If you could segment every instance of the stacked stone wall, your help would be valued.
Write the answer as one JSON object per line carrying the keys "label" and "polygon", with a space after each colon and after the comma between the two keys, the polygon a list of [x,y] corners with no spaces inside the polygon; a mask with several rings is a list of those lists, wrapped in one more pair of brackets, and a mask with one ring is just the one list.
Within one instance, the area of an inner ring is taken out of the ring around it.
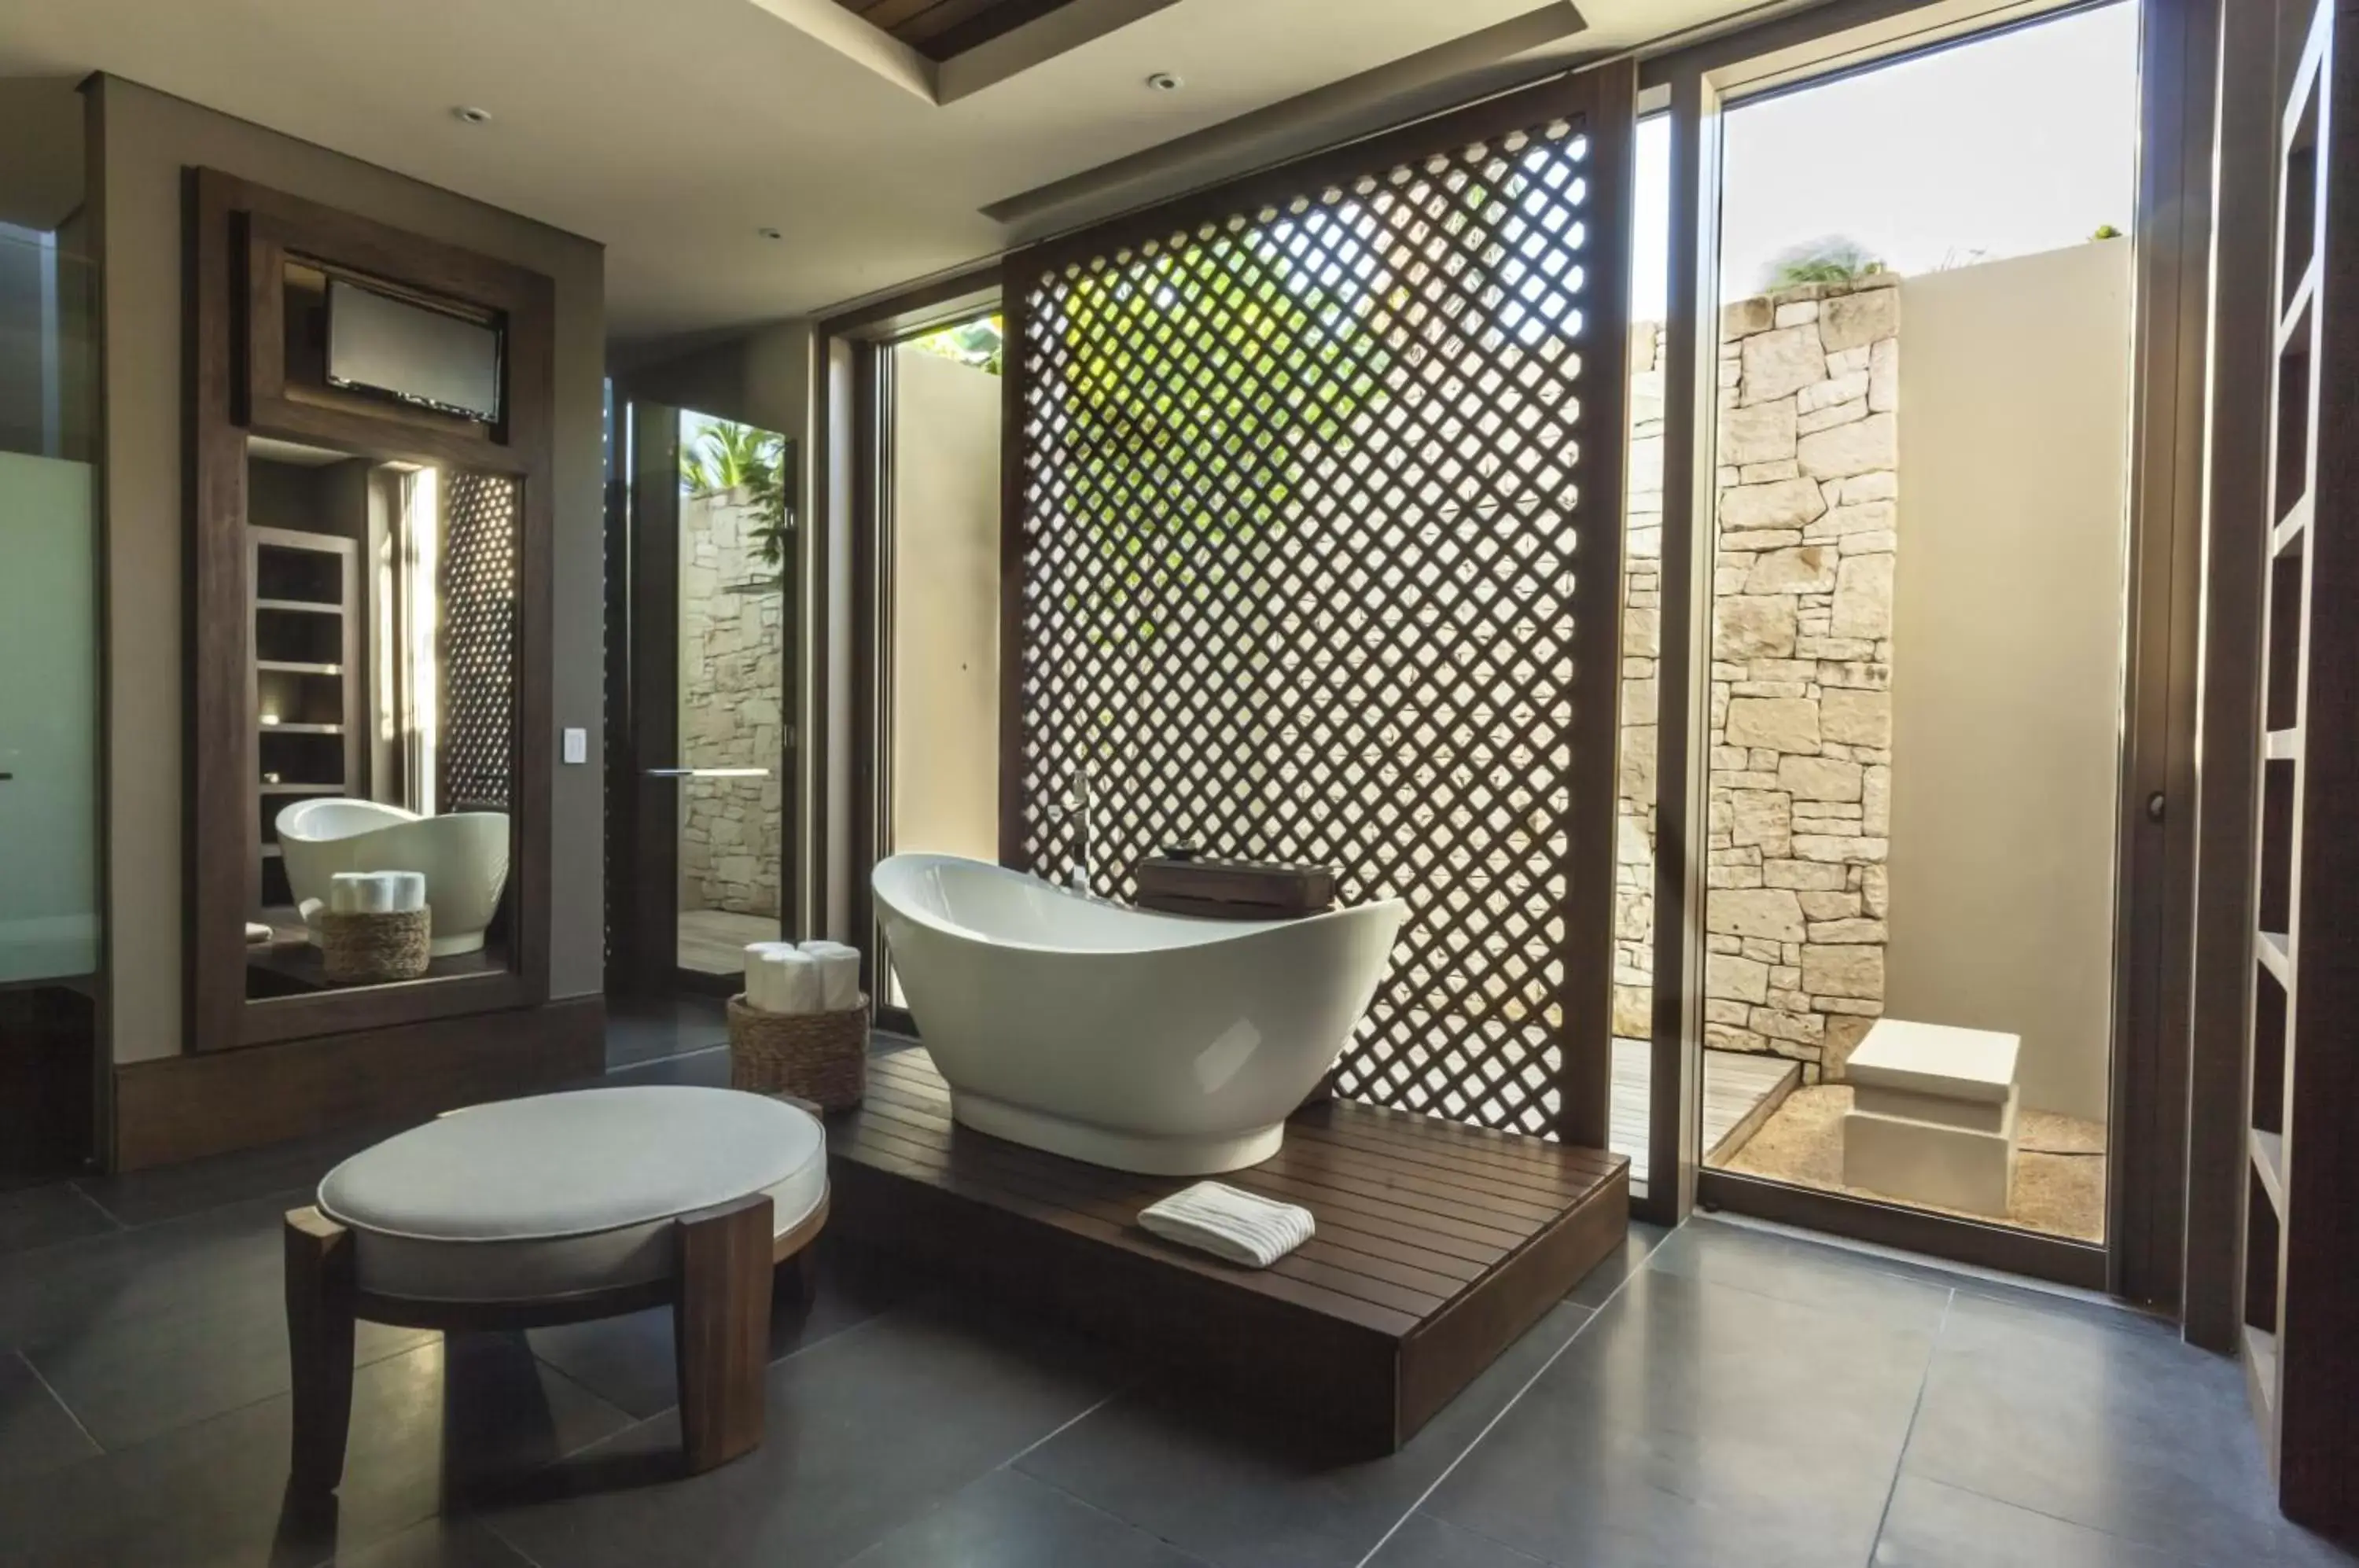
{"label": "stacked stone wall", "polygon": [[[1727,305],[1722,318],[1709,775],[1706,1042],[1713,1048],[1784,1055],[1805,1062],[1807,1077],[1834,1076],[1883,1005],[1891,757],[1892,589],[1897,540],[1898,278],[1884,275],[1844,284],[1803,286]],[[1616,1033],[1647,1034],[1651,959],[1656,625],[1659,597],[1661,378],[1658,330],[1643,323],[1634,332],[1632,493],[1627,552]]]}
{"label": "stacked stone wall", "polygon": [[739,495],[682,497],[680,758],[689,767],[768,767],[768,778],[683,780],[680,855],[681,907],[775,917],[779,911],[782,792],[777,771],[782,754],[782,597],[776,592],[745,592],[775,574],[760,563],[755,535],[759,513]]}

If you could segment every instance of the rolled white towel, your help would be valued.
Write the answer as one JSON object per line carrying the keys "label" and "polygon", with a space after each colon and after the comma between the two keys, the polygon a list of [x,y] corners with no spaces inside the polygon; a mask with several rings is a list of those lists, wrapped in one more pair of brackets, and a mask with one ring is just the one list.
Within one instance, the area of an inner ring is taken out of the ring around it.
{"label": "rolled white towel", "polygon": [[844,1011],[859,1006],[861,955],[857,948],[829,941],[810,941],[799,944],[800,951],[817,963],[821,978],[822,1009],[831,1012]]}
{"label": "rolled white towel", "polygon": [[1179,1244],[1198,1248],[1229,1262],[1265,1269],[1313,1236],[1314,1216],[1305,1208],[1264,1198],[1217,1181],[1200,1181],[1142,1210],[1138,1221],[1149,1232]]}
{"label": "rolled white towel", "polygon": [[339,872],[332,876],[330,894],[330,911],[340,914],[392,913],[395,884],[394,873]]}
{"label": "rolled white towel", "polygon": [[761,1011],[771,1010],[769,1004],[775,997],[775,988],[768,963],[772,943],[751,943],[744,950],[745,996],[747,1007]]}
{"label": "rolled white towel", "polygon": [[788,1015],[807,1015],[822,1011],[820,973],[815,960],[786,944],[758,944],[757,949],[748,949],[746,992],[747,1005],[759,1011]]}
{"label": "rolled white towel", "polygon": [[426,879],[423,873],[409,871],[379,873],[387,884],[390,911],[405,913],[422,911],[426,907]]}

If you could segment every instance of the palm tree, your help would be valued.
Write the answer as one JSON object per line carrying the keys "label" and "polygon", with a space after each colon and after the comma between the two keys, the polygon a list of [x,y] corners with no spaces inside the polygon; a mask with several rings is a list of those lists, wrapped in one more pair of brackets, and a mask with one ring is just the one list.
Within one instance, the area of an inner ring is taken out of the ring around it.
{"label": "palm tree", "polygon": [[760,519],[751,533],[761,562],[772,571],[769,578],[742,586],[733,591],[756,593],[782,590],[786,552],[793,529],[788,494],[791,478],[786,438],[781,434],[731,421],[716,420],[706,424],[693,443],[683,442],[680,451],[680,483],[685,493],[705,499],[742,491]]}

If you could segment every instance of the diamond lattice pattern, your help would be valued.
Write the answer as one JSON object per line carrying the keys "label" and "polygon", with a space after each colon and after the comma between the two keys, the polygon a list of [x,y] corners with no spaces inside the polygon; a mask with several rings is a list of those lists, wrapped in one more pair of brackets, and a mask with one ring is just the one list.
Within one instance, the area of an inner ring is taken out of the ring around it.
{"label": "diamond lattice pattern", "polygon": [[449,472],[441,551],[442,685],[437,799],[443,810],[509,809],[513,773],[519,486],[507,476]]}
{"label": "diamond lattice pattern", "polygon": [[1538,1134],[1555,1127],[1564,995],[1576,556],[1583,529],[1616,524],[1582,510],[1579,443],[1585,137],[1560,120],[1121,246],[1067,248],[1012,275],[1020,398],[1020,745],[1011,768],[1021,828],[1012,859],[1062,878],[1077,855],[1077,821],[1059,804],[1093,777],[1096,890],[1126,895],[1136,859],[1183,841],[1222,856],[1332,865],[1348,902],[1397,893],[1412,909],[1390,972],[1343,1061],[1338,1086],[1345,1095]]}

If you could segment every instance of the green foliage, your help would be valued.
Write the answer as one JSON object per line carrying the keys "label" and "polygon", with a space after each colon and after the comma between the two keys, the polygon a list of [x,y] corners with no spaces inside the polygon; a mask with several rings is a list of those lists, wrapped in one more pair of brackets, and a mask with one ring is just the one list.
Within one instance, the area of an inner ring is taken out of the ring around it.
{"label": "green foliage", "polygon": [[682,441],[679,455],[681,488],[687,495],[708,499],[741,491],[760,517],[751,535],[760,561],[775,574],[754,591],[769,591],[782,587],[787,552],[792,535],[790,488],[793,479],[788,447],[783,435],[727,420],[706,423],[693,441]]}
{"label": "green foliage", "polygon": [[[1227,592],[1223,576],[1258,538],[1281,528],[1302,498],[1305,461],[1344,450],[1356,419],[1381,399],[1390,355],[1368,322],[1384,306],[1375,267],[1349,267],[1340,289],[1312,280],[1278,233],[1248,230],[1074,279],[1060,301],[1067,365],[1063,397],[1066,501],[1094,547],[1096,590],[1125,615],[1106,619],[1142,641],[1159,636],[1152,604]],[[1164,335],[1173,314],[1218,328],[1183,332],[1193,356],[1175,359]]]}
{"label": "green foliage", "polygon": [[910,346],[997,376],[1002,373],[1004,359],[1004,329],[1002,317],[995,315],[955,325],[911,341]]}
{"label": "green foliage", "polygon": [[2123,237],[2123,231],[2110,223],[2101,223],[2090,235],[2091,241],[2102,241]]}
{"label": "green foliage", "polygon": [[1762,290],[1768,293],[1804,283],[1846,283],[1886,272],[1886,264],[1856,242],[1842,236],[1827,236],[1798,244],[1776,255],[1766,270]]}

